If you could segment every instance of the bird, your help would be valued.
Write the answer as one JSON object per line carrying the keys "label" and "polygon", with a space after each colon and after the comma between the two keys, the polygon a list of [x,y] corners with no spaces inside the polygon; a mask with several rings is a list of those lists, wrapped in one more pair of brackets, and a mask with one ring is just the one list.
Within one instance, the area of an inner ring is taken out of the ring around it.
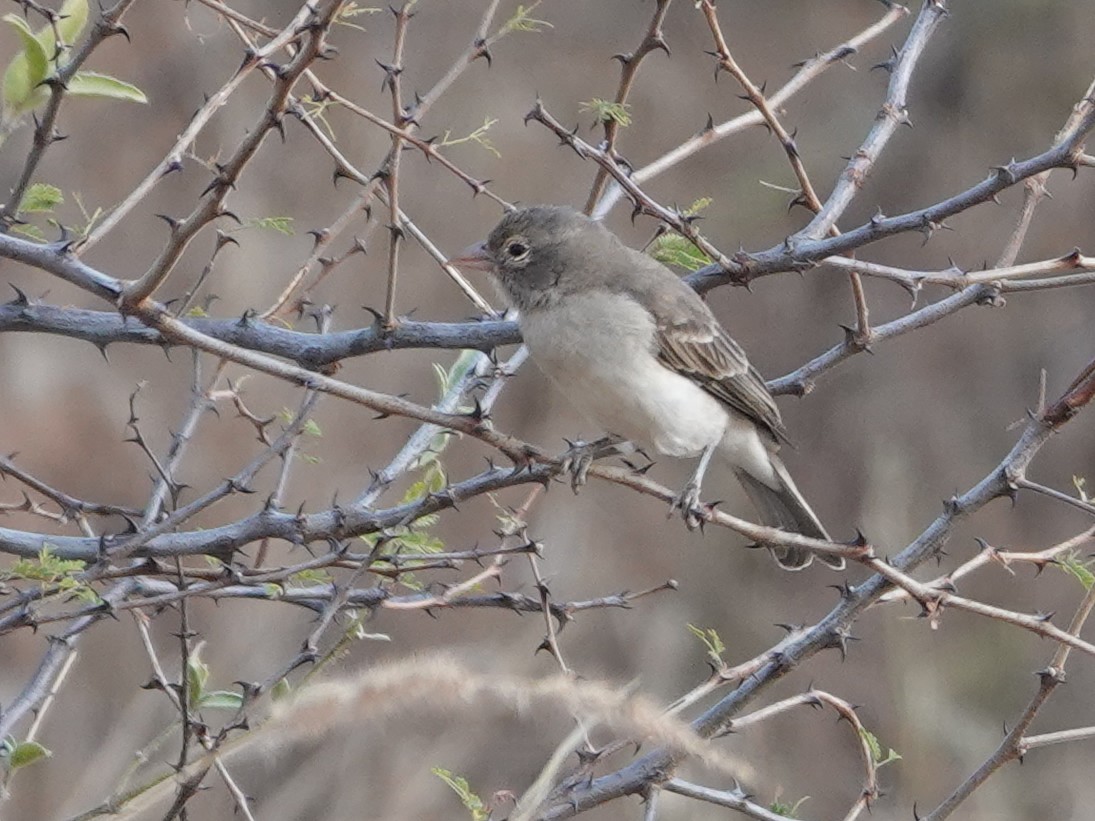
{"label": "bird", "polygon": [[[702,477],[716,452],[729,465],[766,525],[830,542],[827,531],[800,492],[777,453],[787,439],[780,412],[762,377],[697,293],[662,263],[628,246],[599,221],[567,206],[538,205],[509,210],[485,240],[449,260],[455,265],[489,272],[507,303],[518,312],[517,321],[532,360],[588,420],[610,433],[613,442],[627,441],[669,457],[699,459],[694,474],[675,501],[691,527],[703,521],[698,515]],[[779,565],[796,571],[810,565],[815,553],[801,547],[769,545]],[[841,570],[844,560],[831,554],[818,554],[826,564]],[[588,467],[590,450],[575,454],[575,463]]]}

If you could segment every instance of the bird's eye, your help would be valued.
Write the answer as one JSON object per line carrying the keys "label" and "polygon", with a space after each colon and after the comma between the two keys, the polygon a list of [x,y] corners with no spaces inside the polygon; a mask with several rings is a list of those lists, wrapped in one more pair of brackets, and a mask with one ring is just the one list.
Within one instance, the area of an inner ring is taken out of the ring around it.
{"label": "bird's eye", "polygon": [[528,254],[529,250],[527,243],[516,239],[510,241],[506,247],[507,254],[513,259],[520,259],[524,257]]}

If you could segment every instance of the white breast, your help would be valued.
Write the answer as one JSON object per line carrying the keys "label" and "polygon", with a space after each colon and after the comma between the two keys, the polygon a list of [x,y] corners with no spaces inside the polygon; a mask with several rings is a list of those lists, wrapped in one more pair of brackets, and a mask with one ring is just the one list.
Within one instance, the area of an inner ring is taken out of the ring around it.
{"label": "white breast", "polygon": [[659,453],[680,457],[697,455],[708,445],[721,440],[729,419],[726,410],[717,400],[690,380],[660,365],[651,350],[655,326],[648,312],[631,300],[607,292],[570,298],[556,309],[521,315],[519,322],[534,361],[550,377],[573,404],[603,430],[654,448]]}

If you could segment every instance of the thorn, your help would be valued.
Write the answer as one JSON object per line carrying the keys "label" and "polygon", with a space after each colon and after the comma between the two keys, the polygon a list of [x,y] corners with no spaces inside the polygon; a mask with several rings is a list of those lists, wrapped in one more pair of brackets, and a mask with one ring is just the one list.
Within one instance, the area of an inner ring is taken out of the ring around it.
{"label": "thorn", "polygon": [[9,285],[16,293],[16,297],[11,301],[4,304],[21,307],[26,307],[30,305],[30,302],[25,293],[19,288],[10,282]]}
{"label": "thorn", "polygon": [[492,67],[492,56],[488,48],[487,48],[485,39],[477,37],[473,44],[476,50],[473,60],[481,58],[485,59],[488,65],[488,69]]}

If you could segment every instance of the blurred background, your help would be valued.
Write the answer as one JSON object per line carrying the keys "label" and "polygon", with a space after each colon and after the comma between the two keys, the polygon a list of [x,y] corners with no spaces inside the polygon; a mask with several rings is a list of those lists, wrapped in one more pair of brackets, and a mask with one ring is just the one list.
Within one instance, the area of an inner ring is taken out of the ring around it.
{"label": "blurred background", "polygon": [[[800,487],[837,539],[865,532],[882,553],[896,553],[940,514],[943,500],[979,481],[1009,451],[1038,396],[1041,371],[1054,398],[1095,354],[1095,289],[1012,294],[1002,308],[973,307],[826,372],[809,396],[779,399],[795,448],[785,458]],[[704,649],[686,625],[717,629],[731,664],[750,658],[781,639],[780,623],[813,623],[832,607],[841,577],[819,568],[789,575],[727,530],[689,533],[656,502],[595,480],[575,496],[561,483],[536,502],[529,519],[555,599],[573,601],[678,580],[679,590],[641,599],[633,609],[586,611],[559,636],[566,662],[583,677],[636,686],[656,701],[669,702],[707,677]],[[908,101],[913,129],[899,129],[841,227],[931,204],[983,179],[990,166],[1044,151],[1091,80],[1095,6],[1085,0],[956,2],[919,64]],[[903,759],[885,767],[872,818],[888,821],[933,807],[988,756],[1032,695],[1054,647],[1023,631],[950,610],[935,631],[909,605],[876,607],[858,623],[847,660],[825,652],[766,692],[765,703],[815,685],[859,704],[862,721]],[[467,817],[453,793],[428,770],[436,765],[460,774],[485,798],[497,790],[523,791],[573,724],[565,712],[520,712],[483,702],[456,709],[442,699],[442,711],[417,704],[392,717],[252,758],[232,769],[261,819],[450,819]],[[509,201],[584,204],[596,169],[523,117],[536,99],[594,143],[601,138],[582,102],[615,95],[619,72],[610,55],[636,47],[655,8],[651,0],[546,0],[532,14],[552,26],[509,35],[464,73],[422,122],[422,135],[463,136],[485,124],[496,154],[473,142],[445,148],[446,155]],[[162,454],[187,407],[191,363],[186,352],[115,344],[107,362],[93,346],[57,336],[0,334],[0,450],[52,485],[81,498],[142,506],[150,486],[150,465],[127,438],[128,397],[138,382],[142,431]],[[165,154],[193,111],[234,73],[243,52],[233,33],[201,4],[137,1],[125,20],[132,42],[113,37],[87,65],[137,84],[150,105],[69,100],[58,124],[70,139],[51,148],[37,178],[65,189],[61,221],[80,222],[75,192],[90,212],[119,202]],[[175,718],[163,694],[140,689],[151,669],[127,614],[92,629],[40,735],[53,757],[22,772],[0,816],[15,819],[64,818],[102,802],[141,749]],[[300,124],[287,117],[285,141],[269,137],[227,205],[242,218],[292,217],[295,232],[240,231],[202,292],[218,295],[209,312],[228,317],[271,304],[312,249],[308,230],[327,227],[358,192],[352,181],[331,185],[332,162]],[[683,205],[710,196],[701,230],[724,251],[767,249],[803,225],[807,214],[761,182],[795,185],[782,148],[760,127],[711,146],[644,186],[656,200]],[[642,66],[618,148],[636,167],[651,161],[704,127],[749,110],[731,77],[713,78],[710,33],[693,3],[678,0],[664,23],[672,58],[656,52]],[[761,802],[799,800],[802,818],[840,818],[862,787],[854,737],[831,711],[801,711],[722,741],[742,762],[741,784]],[[783,375],[838,342],[854,315],[846,275],[824,268],[711,292],[710,305],[767,378]],[[347,675],[385,661],[445,650],[484,673],[547,676],[559,669],[548,653],[533,654],[545,629],[540,617],[464,610],[437,613],[379,611],[367,626],[392,641],[356,643],[332,670]],[[904,42],[913,14],[792,98],[783,115],[822,198],[874,121],[889,75],[871,68]],[[849,38],[886,12],[874,0],[723,0],[718,10],[738,64],[770,93],[792,76],[794,64]],[[314,415],[322,430],[292,474],[285,508],[318,509],[357,495],[415,427],[404,419],[377,422],[361,407],[325,397]],[[198,602],[190,610],[217,687],[266,677],[296,651],[313,626],[308,613],[266,602]],[[1007,819],[1087,819],[1095,799],[1090,744],[1041,749],[995,776],[955,817]],[[954,231],[897,237],[863,250],[861,258],[918,270],[991,265],[1010,235],[1022,196],[1018,189],[950,221]],[[448,254],[486,236],[500,208],[415,151],[401,165],[401,207]],[[1012,505],[998,500],[955,529],[942,570],[973,557],[979,537],[1004,550],[1040,550],[1091,526],[1083,511],[1025,493]],[[158,214],[187,214],[210,176],[190,161],[85,258],[119,278],[142,274],[167,238]],[[407,94],[431,88],[470,43],[486,2],[421,0],[409,27],[403,84]],[[387,118],[391,107],[376,61],[390,60],[393,20],[387,9],[335,30],[338,58],[315,66],[323,82]],[[1089,171],[1055,173],[1018,261],[1033,261],[1095,247],[1095,188]],[[504,391],[494,416],[498,428],[557,451],[577,435],[595,436],[538,372],[526,366]],[[992,565],[962,585],[963,594],[1024,611],[1055,611],[1066,624],[1083,591],[1066,573]],[[372,231],[367,254],[340,268],[312,297],[335,307],[334,329],[366,327],[385,297],[387,234]],[[239,469],[257,450],[251,425],[227,412],[204,417],[180,478],[198,492]],[[396,351],[346,361],[340,379],[428,404],[437,396],[432,363],[451,364],[456,352]],[[423,320],[461,320],[476,311],[421,249],[409,241],[402,256],[397,310]],[[1082,415],[1042,450],[1031,478],[1071,494],[1076,475],[1095,483],[1095,416]],[[195,154],[205,160],[229,153],[261,113],[270,84],[255,73],[197,139]],[[1037,718],[1036,733],[1094,724],[1092,659],[1074,656],[1067,681]],[[10,703],[37,665],[51,630],[0,638],[0,703]],[[494,544],[495,508],[481,497],[442,517],[435,531],[451,549]],[[387,134],[333,108],[327,114],[342,153],[370,173],[391,146]],[[4,260],[0,279],[52,304],[109,309],[93,296]],[[297,406],[298,394],[286,384],[255,374],[245,384],[245,400],[259,416]],[[180,296],[197,280],[214,244],[207,231],[193,243],[160,296]],[[893,282],[865,282],[874,324],[906,314],[910,296]],[[256,496],[229,499],[193,524],[209,527],[251,513],[274,481],[267,472]],[[237,0],[232,8],[280,28],[299,7],[287,0]],[[455,480],[481,471],[486,448],[460,440],[443,457]],[[191,803],[191,818],[232,818],[233,802],[219,781]],[[725,810],[666,795],[659,819],[722,819]],[[0,181],[13,185],[31,138],[24,128],[0,150]],[[705,488],[735,514],[753,515],[731,477],[715,472]],[[632,226],[625,202],[607,220],[632,245],[643,245],[657,226],[645,217]],[[154,618],[154,635],[172,674],[179,618],[170,610]],[[639,818],[637,798],[587,813],[590,819]],[[533,591],[525,561],[510,562],[503,587]],[[692,466],[660,462],[651,475],[676,488]],[[4,526],[40,530],[41,520],[8,515]],[[726,778],[686,769],[709,786],[731,787]],[[497,495],[502,504],[520,505],[528,487]],[[0,484],[0,501],[18,503],[20,487]],[[0,60],[18,47],[9,30],[0,38]],[[491,30],[514,13],[507,0]],[[928,287],[920,304],[947,294]]]}

